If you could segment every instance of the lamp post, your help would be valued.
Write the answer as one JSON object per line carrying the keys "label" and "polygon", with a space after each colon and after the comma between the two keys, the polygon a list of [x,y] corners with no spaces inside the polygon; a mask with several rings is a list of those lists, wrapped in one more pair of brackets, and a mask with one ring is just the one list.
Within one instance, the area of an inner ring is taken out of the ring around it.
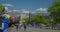
{"label": "lamp post", "polygon": [[30,9],[28,9],[29,11],[29,24],[31,24],[31,13]]}
{"label": "lamp post", "polygon": [[30,18],[31,17],[30,10],[29,11],[29,22],[29,24],[31,19]]}
{"label": "lamp post", "polygon": [[31,15],[29,11],[29,23],[31,19],[30,20]]}

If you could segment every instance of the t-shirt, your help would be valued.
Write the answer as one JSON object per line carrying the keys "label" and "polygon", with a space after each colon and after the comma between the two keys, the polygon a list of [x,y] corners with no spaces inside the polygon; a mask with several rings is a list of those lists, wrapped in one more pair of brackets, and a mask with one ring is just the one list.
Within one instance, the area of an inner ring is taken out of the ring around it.
{"label": "t-shirt", "polygon": [[4,29],[5,31],[8,27],[8,19],[6,17],[3,21],[4,25]]}

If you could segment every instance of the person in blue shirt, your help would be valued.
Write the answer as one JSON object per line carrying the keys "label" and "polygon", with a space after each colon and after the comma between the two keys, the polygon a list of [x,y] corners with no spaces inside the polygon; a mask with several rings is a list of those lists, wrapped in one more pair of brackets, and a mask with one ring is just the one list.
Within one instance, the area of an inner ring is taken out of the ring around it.
{"label": "person in blue shirt", "polygon": [[4,18],[3,20],[4,26],[4,32],[7,28],[8,30],[8,18]]}
{"label": "person in blue shirt", "polygon": [[2,16],[0,16],[0,32],[3,32],[4,26],[4,24],[2,20]]}

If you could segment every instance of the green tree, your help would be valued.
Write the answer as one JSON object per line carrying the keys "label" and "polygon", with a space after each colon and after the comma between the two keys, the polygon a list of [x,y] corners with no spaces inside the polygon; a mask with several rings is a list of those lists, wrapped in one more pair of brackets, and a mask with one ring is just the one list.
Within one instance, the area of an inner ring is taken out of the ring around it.
{"label": "green tree", "polygon": [[0,14],[2,14],[3,7],[1,3],[0,6]]}
{"label": "green tree", "polygon": [[54,21],[52,22],[56,24],[59,23],[60,23],[60,1],[54,1],[52,7],[51,5],[48,9],[48,12],[50,12],[51,19],[52,17]]}
{"label": "green tree", "polygon": [[33,18],[32,16],[32,21],[34,21],[38,24],[42,23],[43,24],[48,25],[49,23],[44,17],[44,15],[40,14],[35,15]]}
{"label": "green tree", "polygon": [[29,18],[23,18],[24,21],[25,19],[25,23],[28,24],[29,24]]}

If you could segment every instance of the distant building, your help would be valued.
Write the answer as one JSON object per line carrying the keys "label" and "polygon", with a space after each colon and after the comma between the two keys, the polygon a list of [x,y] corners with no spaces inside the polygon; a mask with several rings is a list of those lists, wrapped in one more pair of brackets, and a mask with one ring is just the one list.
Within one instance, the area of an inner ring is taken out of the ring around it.
{"label": "distant building", "polygon": [[21,15],[21,19],[26,18],[30,17],[29,16],[29,13],[21,13],[20,17]]}

